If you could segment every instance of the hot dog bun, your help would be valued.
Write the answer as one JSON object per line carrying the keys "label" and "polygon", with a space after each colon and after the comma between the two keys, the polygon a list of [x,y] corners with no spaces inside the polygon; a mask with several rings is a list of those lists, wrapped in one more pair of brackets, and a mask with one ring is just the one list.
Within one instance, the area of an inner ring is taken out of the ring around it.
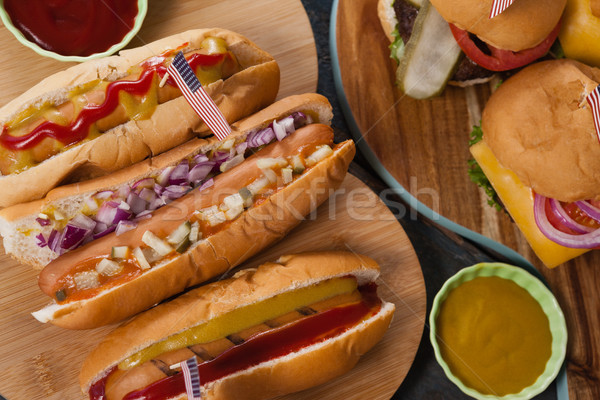
{"label": "hot dog bun", "polygon": [[[206,153],[218,147],[222,143],[214,137],[208,138],[195,138],[156,157],[152,157],[126,168],[98,178],[59,187],[52,190],[43,199],[16,205],[0,210],[0,233],[3,237],[5,251],[20,262],[41,269],[59,255],[48,248],[37,246],[36,235],[43,232],[47,237],[51,227],[41,227],[36,218],[46,210],[57,210],[68,220],[80,213],[84,203],[84,199],[94,193],[109,190],[115,191],[125,184],[131,184],[169,166],[177,165],[180,161],[200,153]],[[249,132],[263,127],[272,121],[285,117],[299,111],[311,116],[315,123],[329,124],[332,118],[331,106],[325,97],[317,94],[303,94],[285,98],[232,125],[232,133],[227,139],[244,140]]]}
{"label": "hot dog bun", "polygon": [[[347,252],[321,252],[284,256],[273,263],[267,263],[256,269],[240,271],[234,278],[204,286],[189,292],[170,302],[161,305],[137,317],[109,334],[86,358],[80,374],[80,383],[83,393],[87,394],[91,385],[109,373],[110,369],[128,357],[152,344],[239,308],[256,303],[282,293],[312,285],[336,277],[355,276],[360,286],[374,281],[379,273],[379,266],[370,258]],[[379,341],[390,324],[394,308],[393,304],[384,302],[377,313],[340,335],[278,358],[258,364],[251,368],[209,383],[202,387],[204,399],[265,399],[315,386],[342,374],[351,369],[362,355]]]}
{"label": "hot dog bun", "polygon": [[[239,264],[254,254],[282,237],[328,197],[330,193],[340,185],[355,152],[354,145],[350,140],[335,146],[331,154],[304,171],[293,181],[247,209],[221,229],[194,244],[181,254],[160,262],[137,277],[109,289],[102,289],[91,297],[80,300],[69,301],[60,305],[54,304],[33,315],[42,322],[50,321],[59,326],[72,329],[85,329],[116,322],[143,310],[164,299],[180,292],[190,286],[201,283]],[[147,231],[156,232],[170,231],[205,207],[215,203],[205,203],[214,199],[211,190],[232,189],[225,185],[248,178],[242,178],[243,174],[257,169],[257,160],[265,154],[271,158],[279,151],[304,148],[305,141],[314,142],[333,141],[332,129],[322,124],[312,124],[300,129],[272,147],[268,146],[230,171],[216,177],[214,187],[202,192],[193,190],[185,196],[154,212],[153,217],[140,222],[137,228],[118,237],[113,233],[65,254],[46,266],[39,277],[40,288],[49,296],[54,297],[60,280],[76,267],[98,256],[103,257],[111,253],[111,248],[125,244],[131,247],[138,246],[142,237]],[[233,192],[239,191],[236,185]]]}
{"label": "hot dog bun", "polygon": [[[77,86],[98,78],[113,80],[124,77],[128,69],[150,57],[184,46],[184,50],[197,48],[205,37],[215,37],[224,39],[242,67],[241,71],[224,80],[219,80],[205,87],[230,123],[238,120],[264,107],[275,99],[279,85],[279,69],[272,57],[246,38],[236,33],[221,29],[198,29],[171,36],[135,49],[121,51],[120,55],[79,64],[49,77],[0,109],[0,123],[5,124],[30,106],[49,102],[60,104],[68,98],[69,91]],[[0,206],[7,206],[40,198],[53,188],[66,181],[73,182],[100,176],[130,165],[152,155],[159,154],[200,134],[210,134],[208,129],[182,96],[156,107],[150,118],[137,121],[130,121],[109,130],[93,140],[79,144],[21,172],[0,177],[0,185],[12,188],[0,193]]]}

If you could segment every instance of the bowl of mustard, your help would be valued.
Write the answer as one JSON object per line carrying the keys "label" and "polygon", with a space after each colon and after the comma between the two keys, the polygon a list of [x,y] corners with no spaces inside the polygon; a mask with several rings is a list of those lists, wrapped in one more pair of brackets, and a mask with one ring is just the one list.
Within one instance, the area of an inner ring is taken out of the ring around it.
{"label": "bowl of mustard", "polygon": [[448,378],[466,394],[477,399],[530,399],[545,390],[558,374],[565,358],[567,339],[567,330],[564,316],[555,298],[547,287],[538,279],[522,268],[500,263],[481,263],[461,270],[447,281],[435,297],[429,319],[430,327],[430,338],[437,360]]}

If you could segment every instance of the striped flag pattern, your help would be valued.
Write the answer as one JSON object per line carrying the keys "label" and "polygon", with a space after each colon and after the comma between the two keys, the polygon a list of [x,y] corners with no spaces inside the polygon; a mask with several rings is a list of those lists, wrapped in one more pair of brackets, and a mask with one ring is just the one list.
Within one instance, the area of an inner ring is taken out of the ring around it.
{"label": "striped flag pattern", "polygon": [[494,0],[492,6],[492,7],[489,18],[491,19],[500,14],[513,3],[514,0]]}
{"label": "striped flag pattern", "polygon": [[167,71],[174,79],[186,99],[191,106],[202,119],[213,133],[221,140],[225,139],[231,132],[231,128],[222,113],[212,99],[204,89],[184,57],[183,52],[179,51],[176,55]]}
{"label": "striped flag pattern", "polygon": [[180,363],[181,368],[183,373],[188,400],[201,400],[200,380],[199,375],[198,369],[198,365],[195,357],[191,357],[191,358]]}
{"label": "striped flag pattern", "polygon": [[592,110],[594,123],[599,140],[600,140],[600,84],[588,95],[586,99],[590,106]]}

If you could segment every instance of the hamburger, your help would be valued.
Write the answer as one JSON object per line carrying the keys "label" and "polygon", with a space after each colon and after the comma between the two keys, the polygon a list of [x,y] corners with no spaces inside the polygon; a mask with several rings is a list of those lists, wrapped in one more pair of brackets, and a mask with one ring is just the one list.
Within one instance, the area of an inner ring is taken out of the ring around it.
{"label": "hamburger", "polygon": [[461,86],[468,86],[489,81],[496,72],[507,71],[524,66],[546,55],[556,40],[560,27],[560,20],[567,0],[516,0],[503,12],[493,18],[489,18],[493,0],[379,0],[378,13],[383,28],[391,42],[392,57],[398,60],[397,82],[405,93],[416,98],[427,98],[440,94],[447,82]]}
{"label": "hamburger", "polygon": [[546,266],[553,267],[600,245],[600,141],[594,123],[592,110],[586,99],[600,83],[600,70],[575,61],[565,59],[539,62],[525,68],[503,83],[491,97],[483,112],[481,124],[482,140],[471,146],[471,152],[507,210],[514,220],[537,255]]}

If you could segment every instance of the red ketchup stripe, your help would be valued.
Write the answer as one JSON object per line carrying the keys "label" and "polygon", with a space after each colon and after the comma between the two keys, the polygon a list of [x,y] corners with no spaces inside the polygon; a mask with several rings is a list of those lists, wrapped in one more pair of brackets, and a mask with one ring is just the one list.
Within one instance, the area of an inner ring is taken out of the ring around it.
{"label": "red ketchup stripe", "polygon": [[[243,343],[233,347],[212,360],[204,362],[198,366],[201,384],[205,384],[259,364],[291,353],[341,334],[362,321],[367,316],[376,314],[380,310],[381,302],[376,293],[377,285],[373,283],[359,288],[364,298],[360,303],[334,308],[299,320],[283,327],[258,334],[248,339]],[[132,392],[126,395],[122,400],[163,400],[183,394],[186,390],[183,374],[179,373],[160,380],[140,390]],[[102,400],[104,395],[105,378],[93,385],[89,392],[91,400]]]}
{"label": "red ketchup stripe", "polygon": [[[48,121],[41,124],[28,134],[21,136],[11,136],[5,124],[0,135],[0,143],[4,148],[14,151],[20,151],[33,148],[46,138],[53,138],[66,146],[80,142],[86,138],[93,123],[111,114],[119,104],[119,93],[123,91],[133,95],[145,95],[149,90],[156,72],[162,78],[166,72],[166,67],[162,65],[154,65],[145,69],[138,80],[132,81],[115,81],[108,85],[104,104],[93,106],[86,106],[70,125],[64,126]],[[196,53],[192,55],[188,61],[193,70],[201,66],[208,67],[216,65],[224,58],[224,54],[205,55]],[[169,77],[166,83],[172,86],[176,87],[175,81]]]}

